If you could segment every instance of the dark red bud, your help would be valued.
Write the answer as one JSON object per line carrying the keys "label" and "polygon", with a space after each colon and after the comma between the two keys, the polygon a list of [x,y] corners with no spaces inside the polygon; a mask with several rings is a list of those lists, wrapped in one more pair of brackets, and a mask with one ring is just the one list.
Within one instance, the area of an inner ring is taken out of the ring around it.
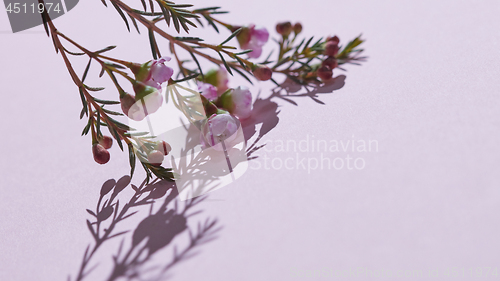
{"label": "dark red bud", "polygon": [[160,166],[162,163],[164,159],[164,154],[160,151],[156,150],[152,150],[148,155],[148,159],[149,163],[153,165]]}
{"label": "dark red bud", "polygon": [[293,30],[296,35],[300,33],[302,30],[302,26],[300,22],[298,22],[294,24],[293,29]]}
{"label": "dark red bud", "polygon": [[253,71],[254,76],[259,80],[262,81],[267,81],[267,80],[271,79],[273,71],[268,67],[263,65],[258,65]]}
{"label": "dark red bud", "polygon": [[327,41],[332,42],[338,45],[340,41],[338,37],[336,36],[332,37],[327,37]]}
{"label": "dark red bud", "polygon": [[136,103],[135,97],[129,94],[126,94],[120,97],[120,99],[121,107],[124,114],[128,116],[129,109]]}
{"label": "dark red bud", "polygon": [[99,145],[100,144],[106,149],[107,149],[111,148],[113,143],[113,139],[111,137],[107,136],[103,136],[99,141]]}
{"label": "dark red bud", "polygon": [[110,159],[110,155],[108,151],[101,145],[97,143],[92,146],[92,150],[93,156],[95,161],[100,164],[104,164],[108,162]]}
{"label": "dark red bud", "polygon": [[326,66],[325,65],[330,67],[330,69],[334,69],[338,66],[338,62],[337,61],[334,57],[331,56],[327,58],[322,62],[322,66]]}
{"label": "dark red bud", "polygon": [[291,23],[289,22],[281,22],[283,23],[278,23],[276,26],[276,31],[280,34],[286,36],[287,36],[291,33],[293,29]]}
{"label": "dark red bud", "polygon": [[326,45],[325,46],[324,54],[328,56],[335,56],[338,52],[339,49],[338,44],[332,41],[327,41]]}
{"label": "dark red bud", "polygon": [[156,149],[157,150],[161,152],[165,155],[168,155],[171,150],[172,150],[170,145],[167,142],[163,141],[162,141],[157,144]]}
{"label": "dark red bud", "polygon": [[332,78],[333,74],[332,69],[328,66],[327,65],[320,67],[317,71],[317,76],[323,80],[324,81],[326,81]]}

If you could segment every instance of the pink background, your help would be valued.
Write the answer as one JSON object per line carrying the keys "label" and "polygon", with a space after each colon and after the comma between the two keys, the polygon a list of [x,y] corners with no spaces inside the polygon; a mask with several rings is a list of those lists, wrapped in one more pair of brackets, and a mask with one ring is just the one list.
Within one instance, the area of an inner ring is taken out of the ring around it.
{"label": "pink background", "polygon": [[[172,268],[170,278],[177,280],[499,280],[485,274],[488,267],[500,268],[500,184],[499,144],[500,76],[500,2],[493,0],[459,1],[308,1],[303,3],[286,1],[195,1],[190,2],[198,7],[219,5],[231,13],[219,18],[234,24],[257,23],[266,26],[275,39],[274,25],[280,20],[302,21],[305,36],[338,35],[344,43],[362,33],[368,61],[361,66],[347,66],[348,72],[338,71],[334,75],[346,74],[345,86],[331,94],[321,94],[318,98],[327,105],[321,105],[306,97],[294,98],[298,107],[279,99],[279,124],[261,140],[260,144],[282,140],[303,140],[308,136],[317,140],[378,140],[378,152],[354,154],[367,161],[363,170],[324,170],[250,169],[236,182],[213,193],[196,208],[203,211],[188,222],[193,225],[208,217],[217,218],[222,228],[217,239],[198,248],[200,254]],[[86,121],[78,119],[81,101],[64,64],[40,26],[18,34],[11,34],[7,14],[0,11],[0,45],[2,108],[0,115],[3,153],[0,162],[0,280],[65,280],[77,272],[85,248],[92,240],[85,223],[89,216],[85,209],[95,207],[102,184],[110,178],[118,179],[129,172],[127,156],[114,145],[110,163],[99,167],[92,159],[90,137],[79,137]],[[98,1],[82,1],[70,13],[54,21],[59,30],[93,50],[110,45],[119,45],[110,55],[139,62],[151,59],[145,28],[141,37],[135,32],[128,33],[118,14],[111,6],[107,9]],[[102,248],[93,261],[100,264],[88,280],[105,280],[109,274],[111,257],[120,242],[119,238]],[[104,96],[117,98],[108,78],[97,79],[98,67],[89,74],[94,86],[110,86]],[[172,245],[184,243],[183,234],[151,262],[160,264],[172,255]],[[273,151],[257,151],[260,156],[283,159],[296,156],[296,152]],[[268,96],[274,84],[262,83],[251,88],[255,95]],[[147,209],[124,223],[123,229],[134,229],[147,214]],[[217,44],[229,34],[217,36],[209,29],[206,41]],[[394,272],[390,277],[364,276],[368,270]],[[82,74],[87,59],[72,58],[74,67]],[[397,275],[409,271],[422,271],[425,278]],[[139,170],[132,183],[139,184],[145,175]],[[238,78],[230,81],[234,88],[244,82]],[[319,157],[317,153],[300,153],[300,157]],[[329,157],[345,157],[350,153],[340,152]],[[266,46],[265,54],[274,47],[271,40]],[[127,1],[139,9],[141,1]],[[483,277],[476,276],[478,267],[483,269]],[[122,196],[126,199],[131,191],[129,186]],[[161,47],[166,50],[168,45],[162,40]],[[341,270],[345,277],[334,277]]]}

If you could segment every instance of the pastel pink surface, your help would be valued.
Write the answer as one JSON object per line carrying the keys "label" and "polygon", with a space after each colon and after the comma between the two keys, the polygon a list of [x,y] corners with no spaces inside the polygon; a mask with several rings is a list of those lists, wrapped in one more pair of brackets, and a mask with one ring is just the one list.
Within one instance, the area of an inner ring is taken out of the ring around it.
{"label": "pastel pink surface", "polygon": [[[254,23],[268,28],[271,38],[277,38],[274,26],[278,21],[290,20],[302,22],[304,36],[340,36],[342,45],[362,32],[368,61],[359,66],[347,65],[348,72],[334,70],[334,76],[346,75],[345,85],[332,93],[319,95],[322,105],[306,97],[294,99],[298,106],[279,100],[279,123],[259,143],[267,143],[244,176],[231,185],[210,194],[209,199],[197,207],[204,212],[189,223],[194,224],[208,217],[217,218],[223,227],[217,239],[201,247],[198,255],[173,268],[170,275],[172,280],[445,280],[447,269],[458,272],[452,280],[497,280],[490,275],[478,278],[476,268],[500,268],[499,174],[500,36],[498,32],[500,5],[498,1],[340,1],[333,3],[313,0],[301,5],[286,1],[256,1],[242,9],[242,2],[198,1],[190,1],[198,7],[220,6],[231,13],[222,17],[225,21],[240,24]],[[110,163],[100,166],[92,160],[90,137],[79,137],[86,121],[77,119],[81,106],[80,98],[60,56],[55,53],[51,41],[40,27],[11,35],[6,13],[0,13],[3,109],[0,114],[3,154],[0,163],[0,189],[1,193],[0,214],[0,280],[64,280],[77,272],[85,248],[92,240],[85,222],[89,216],[85,210],[95,207],[102,184],[110,178],[118,179],[129,172],[127,155],[113,144]],[[93,50],[117,44],[114,56],[140,62],[151,59],[147,36],[128,33],[118,14],[111,7],[107,9],[98,1],[83,1],[68,14],[54,21],[60,31]],[[273,169],[273,159],[322,157],[319,152],[283,151],[277,149],[280,141],[292,140],[297,143],[306,140],[377,140],[378,149],[369,153],[350,152],[324,153],[324,157],[362,157],[367,165],[362,169]],[[111,257],[121,241],[116,240],[100,250],[94,260],[101,263],[89,280],[106,280],[110,272]],[[96,79],[100,69],[89,72],[89,84],[107,87],[104,97],[117,99],[117,94],[108,78]],[[255,99],[258,92],[265,99],[271,92],[273,83],[261,83],[251,88]],[[124,229],[133,229],[148,211],[124,223]],[[88,61],[75,59],[73,66],[82,73]],[[425,278],[396,275],[407,271],[421,272]],[[394,271],[394,276],[365,275],[377,271]],[[243,79],[230,79],[230,87],[246,85]],[[213,36],[209,43],[222,42],[229,34]],[[139,168],[133,182],[138,185],[144,176]],[[263,57],[269,54],[272,39],[264,46]],[[344,271],[344,278],[326,275]],[[126,1],[141,9],[140,2]],[[202,35],[197,30],[189,35]]]}

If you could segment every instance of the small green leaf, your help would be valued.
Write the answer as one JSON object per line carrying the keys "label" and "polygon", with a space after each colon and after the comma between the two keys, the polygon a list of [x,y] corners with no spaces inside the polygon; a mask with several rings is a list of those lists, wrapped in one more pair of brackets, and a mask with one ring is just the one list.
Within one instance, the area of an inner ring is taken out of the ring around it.
{"label": "small green leaf", "polygon": [[134,171],[135,170],[136,158],[132,144],[130,144],[128,145],[129,153],[129,161],[131,169],[130,173],[130,177],[133,177]]}
{"label": "small green leaf", "polygon": [[72,55],[76,56],[80,56],[85,55],[85,53],[81,53],[73,52],[68,50],[64,47],[63,46],[64,51]]}
{"label": "small green leaf", "polygon": [[130,32],[130,27],[128,21],[123,12],[119,6],[113,2],[111,2],[112,4],[120,15],[124,21],[129,32]]}
{"label": "small green leaf", "polygon": [[228,73],[232,75],[233,77],[233,75],[230,68],[227,63],[223,57],[223,56],[219,51],[218,53],[223,63],[228,71]]}
{"label": "small green leaf", "polygon": [[205,8],[202,8],[194,10],[193,9],[193,13],[198,13],[211,10],[216,10],[222,8],[220,7],[209,7]]}
{"label": "small green leaf", "polygon": [[120,104],[120,102],[118,101],[103,100],[95,98],[96,97],[93,97],[94,101],[102,104],[109,104],[107,105],[116,104]]}
{"label": "small green leaf", "polygon": [[117,47],[115,46],[109,46],[105,48],[97,51],[94,53],[98,54],[106,52],[111,50]]}
{"label": "small green leaf", "polygon": [[302,53],[306,50],[308,46],[314,37],[314,36],[310,38],[305,45],[302,51]]}
{"label": "small green leaf", "polygon": [[150,8],[152,13],[154,13],[154,5],[152,0],[149,0]]}
{"label": "small green leaf", "polygon": [[164,17],[165,20],[167,24],[167,26],[170,26],[170,15],[168,10],[161,4],[160,3],[160,8]]}
{"label": "small green leaf", "polygon": [[197,66],[199,70],[203,80],[204,80],[204,75],[200,65],[197,59],[194,54],[195,53],[190,52],[191,55]]}
{"label": "small green leaf", "polygon": [[106,112],[108,114],[120,116],[123,116],[124,114],[117,112],[113,111],[103,108],[102,108],[104,112]]}
{"label": "small green leaf", "polygon": [[235,55],[239,55],[237,56],[249,53],[253,51],[252,49],[247,49],[249,50],[245,50],[241,52],[235,53]]}
{"label": "small green leaf", "polygon": [[108,127],[111,133],[116,140],[121,150],[123,151],[123,146],[122,141],[117,131],[112,127]]}
{"label": "small green leaf", "polygon": [[82,108],[80,115],[80,119],[84,118],[83,117],[86,113],[86,112],[85,108]]}
{"label": "small green leaf", "polygon": [[117,120],[114,119],[108,116],[107,118],[115,125],[119,128],[123,130],[130,131],[135,129],[130,128],[129,126],[117,121]]}
{"label": "small green leaf", "polygon": [[217,27],[213,21],[210,17],[204,14],[203,15],[204,17],[208,22],[215,30],[218,34],[219,32],[219,31]]}
{"label": "small green leaf", "polygon": [[133,19],[133,17],[129,15],[129,17],[131,20],[133,24],[136,29],[136,30],[138,33],[139,34],[140,34],[140,30],[139,29],[136,21],[134,17]]}
{"label": "small green leaf", "polygon": [[97,110],[97,113],[96,130],[98,138],[100,136],[102,136],[102,134],[100,130],[100,112],[101,111]]}
{"label": "small green leaf", "polygon": [[172,20],[174,24],[174,26],[178,34],[180,31],[180,29],[179,20],[175,12],[171,12]]}
{"label": "small green leaf", "polygon": [[225,40],[220,44],[218,45],[221,46],[223,45],[239,34],[243,28],[244,27],[241,27],[235,31]]}
{"label": "small green leaf", "polygon": [[175,83],[179,83],[185,81],[196,78],[199,74],[198,73],[194,73],[194,74],[188,76],[183,78],[183,79],[178,80],[174,80]]}
{"label": "small green leaf", "polygon": [[87,124],[84,128],[81,135],[83,136],[84,135],[88,134],[90,127],[90,123],[91,125],[90,118]]}
{"label": "small green leaf", "polygon": [[152,29],[149,29],[149,37],[150,43],[152,54],[154,59],[155,59],[159,58],[157,56],[155,45],[156,44],[153,31]]}
{"label": "small green leaf", "polygon": [[238,56],[235,56],[235,58],[240,64],[243,68],[244,69],[245,69],[246,71],[247,67],[243,62]]}
{"label": "small green leaf", "polygon": [[199,42],[204,41],[204,40],[198,37],[174,37],[176,40],[188,42],[190,41],[194,41]]}
{"label": "small green leaf", "polygon": [[85,112],[88,117],[88,113],[87,102],[82,89],[80,88],[79,90],[82,103],[83,109]]}
{"label": "small green leaf", "polygon": [[82,77],[82,84],[85,80],[87,75],[91,64],[92,58],[90,58],[88,63],[85,69],[84,73]]}
{"label": "small green leaf", "polygon": [[92,91],[101,91],[105,89],[104,87],[91,87],[84,84],[83,84],[86,89]]}
{"label": "small green leaf", "polygon": [[235,67],[233,67],[234,70],[243,77],[251,84],[253,85],[252,81],[246,76],[248,75],[246,75],[241,71]]}

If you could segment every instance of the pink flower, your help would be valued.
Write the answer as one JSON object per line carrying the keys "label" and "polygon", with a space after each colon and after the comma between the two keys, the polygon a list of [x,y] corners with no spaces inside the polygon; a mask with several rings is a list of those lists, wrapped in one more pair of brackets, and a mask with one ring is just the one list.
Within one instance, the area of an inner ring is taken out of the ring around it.
{"label": "pink flower", "polygon": [[269,34],[266,28],[262,27],[263,28],[255,28],[255,24],[252,24],[247,27],[244,27],[237,36],[237,38],[241,48],[245,50],[249,49],[254,50],[248,54],[248,58],[257,58],[261,56],[262,50],[263,45],[267,42],[269,38]]}
{"label": "pink flower", "polygon": [[169,80],[173,74],[173,69],[165,65],[164,63],[169,61],[172,59],[166,56],[156,60],[152,60],[140,65],[138,64],[134,64],[130,67],[132,71],[135,75],[137,81],[141,82],[149,86],[161,89],[161,84]]}
{"label": "pink flower", "polygon": [[202,126],[201,131],[201,141],[204,147],[213,147],[218,150],[222,150],[222,146],[219,143],[222,141],[230,142],[236,137],[236,133],[240,124],[238,120],[234,117],[229,114],[225,113],[223,114],[215,114],[210,117],[206,121]]}
{"label": "pink flower", "polygon": [[251,93],[248,88],[244,86],[239,87],[226,92],[219,98],[218,103],[225,109],[237,117],[241,119],[247,118],[250,116],[252,108],[252,97]]}
{"label": "pink flower", "polygon": [[207,99],[211,101],[212,101],[218,98],[218,96],[217,89],[211,84],[200,82],[197,83],[198,87],[198,91]]}

